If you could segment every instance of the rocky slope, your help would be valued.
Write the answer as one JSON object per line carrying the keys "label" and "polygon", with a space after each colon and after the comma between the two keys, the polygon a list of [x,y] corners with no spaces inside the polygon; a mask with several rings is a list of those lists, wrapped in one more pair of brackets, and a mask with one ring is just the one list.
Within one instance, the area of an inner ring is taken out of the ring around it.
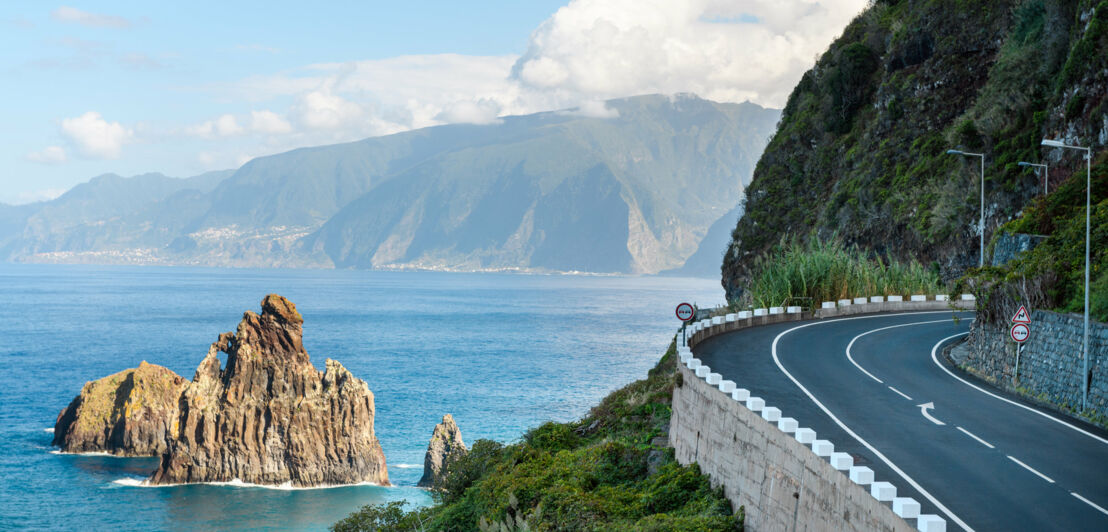
{"label": "rocky slope", "polygon": [[[98,182],[52,202],[21,207],[0,206],[0,260],[51,262],[482,270],[499,269],[650,273],[680,267],[697,249],[709,226],[735,206],[780,112],[750,104],[722,104],[687,95],[650,95],[608,101],[606,116],[588,116],[577,109],[506,117],[489,125],[445,125],[342,144],[300,149],[252,160],[215,185],[201,188],[196,179],[163,181],[148,177]],[[115,193],[124,201],[103,201],[103,208],[62,209],[63,204],[100,190],[115,190],[116,183],[156,191],[178,190],[163,195]]]}
{"label": "rocky slope", "polygon": [[[385,458],[374,432],[375,405],[373,395],[365,382],[355,377],[337,361],[326,359],[324,371],[316,370],[302,344],[302,318],[293,303],[273,293],[263,299],[261,315],[247,310],[235,333],[224,333],[210,346],[191,383],[163,367],[147,364],[86,384],[77,398],[59,414],[53,443],[68,452],[104,452],[136,456],[161,456],[161,463],[149,482],[161,484],[239,480],[259,484],[306,486],[362,483],[389,484]],[[226,367],[221,367],[218,352],[227,353]]]}
{"label": "rocky slope", "polygon": [[1084,182],[1084,162],[1072,150],[1049,150],[1038,145],[1043,137],[1057,137],[1102,151],[1108,139],[1108,8],[1106,1],[1009,0],[978,2],[884,0],[876,2],[850,24],[794,89],[783,112],[780,125],[758,164],[746,193],[745,210],[723,262],[723,284],[730,299],[740,299],[756,256],[767,253],[784,235],[837,237],[886,258],[918,260],[941,272],[945,279],[956,278],[978,261],[979,159],[945,154],[949,148],[985,154],[986,241],[1001,225],[1019,216],[1042,192],[1042,176],[1017,165],[1018,161],[1050,162],[1050,191],[1075,174]]}
{"label": "rocky slope", "polygon": [[167,442],[175,432],[178,413],[178,402],[184,389],[188,386],[188,381],[166,368],[143,361],[138,368],[130,369],[85,384],[80,393],[58,416],[54,430],[53,444],[65,452],[104,452],[124,456],[155,456],[167,451]]}
{"label": "rocky slope", "polygon": [[[291,302],[273,293],[263,300],[261,315],[247,310],[235,333],[224,333],[213,343],[181,400],[180,427],[150,482],[157,484],[241,480],[248,483],[305,486],[367,482],[388,485],[385,457],[374,433],[375,399],[365,382],[356,378],[338,362],[328,359],[323,373],[315,369],[302,345],[302,317]],[[221,368],[217,352],[227,352],[227,368]]]}
{"label": "rocky slope", "polygon": [[444,472],[443,467],[446,461],[466,454],[468,450],[462,438],[460,431],[451,414],[445,414],[441,422],[435,426],[425,457],[424,472],[417,485],[421,487],[430,488],[441,482]]}

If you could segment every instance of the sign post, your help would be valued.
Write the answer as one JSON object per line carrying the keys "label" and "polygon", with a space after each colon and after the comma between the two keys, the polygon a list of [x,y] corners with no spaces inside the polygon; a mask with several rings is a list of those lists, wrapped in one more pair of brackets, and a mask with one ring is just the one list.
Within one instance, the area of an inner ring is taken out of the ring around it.
{"label": "sign post", "polygon": [[695,315],[695,308],[690,304],[686,302],[679,303],[674,311],[678,319],[682,321],[681,333],[686,345],[687,345],[687,338],[685,338],[685,333],[688,322],[694,319]]}
{"label": "sign post", "polygon": [[1031,323],[1030,314],[1025,306],[1021,305],[1011,320],[1013,324],[1010,330],[1010,336],[1016,342],[1017,350],[1017,357],[1013,379],[1015,383],[1018,383],[1019,368],[1023,345],[1029,338],[1031,333],[1030,324]]}

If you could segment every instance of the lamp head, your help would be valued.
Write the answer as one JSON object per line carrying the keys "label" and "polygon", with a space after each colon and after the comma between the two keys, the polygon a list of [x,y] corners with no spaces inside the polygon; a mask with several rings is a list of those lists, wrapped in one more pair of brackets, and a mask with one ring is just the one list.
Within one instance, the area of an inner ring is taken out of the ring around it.
{"label": "lamp head", "polygon": [[959,150],[950,149],[945,152],[948,154],[962,154],[965,153]]}
{"label": "lamp head", "polygon": [[1024,167],[1028,166],[1032,166],[1032,163],[1024,162],[1023,163],[1022,161],[1018,163],[1018,166],[1024,166]]}
{"label": "lamp head", "polygon": [[1055,147],[1065,147],[1065,145],[1062,141],[1058,140],[1043,138],[1041,144],[1042,146]]}

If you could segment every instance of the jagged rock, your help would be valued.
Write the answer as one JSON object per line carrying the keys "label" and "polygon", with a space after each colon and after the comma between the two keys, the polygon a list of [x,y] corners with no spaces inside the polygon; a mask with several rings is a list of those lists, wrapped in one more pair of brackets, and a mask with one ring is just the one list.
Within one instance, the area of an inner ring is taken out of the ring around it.
{"label": "jagged rock", "polygon": [[440,480],[444,472],[443,467],[446,460],[453,455],[463,455],[468,452],[461,435],[460,431],[451,414],[445,414],[441,422],[435,426],[425,457],[424,473],[417,485],[421,487],[432,487]]}
{"label": "jagged rock", "polygon": [[78,396],[58,415],[54,431],[53,444],[65,452],[104,452],[126,456],[156,456],[166,451],[168,437],[174,430],[173,424],[178,415],[178,401],[182,392],[188,385],[188,381],[166,368],[143,361],[138,368],[129,369],[85,384]]}
{"label": "jagged rock", "polygon": [[[151,481],[156,484],[240,480],[248,483],[305,486],[367,482],[388,485],[385,457],[374,433],[375,399],[365,382],[356,378],[338,362],[327,359],[323,373],[314,368],[302,343],[302,317],[291,302],[273,293],[262,300],[262,314],[246,311],[236,333],[221,334],[197,369],[192,383],[183,393],[177,430]],[[219,351],[227,353],[227,368],[220,368]]]}

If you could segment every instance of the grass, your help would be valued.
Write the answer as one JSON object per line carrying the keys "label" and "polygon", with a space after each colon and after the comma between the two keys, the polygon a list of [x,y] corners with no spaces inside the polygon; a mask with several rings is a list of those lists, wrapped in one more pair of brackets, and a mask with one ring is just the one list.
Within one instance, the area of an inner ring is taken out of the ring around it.
{"label": "grass", "polygon": [[848,247],[836,238],[826,241],[814,236],[805,242],[795,239],[783,240],[768,253],[756,259],[752,269],[754,273],[748,289],[749,302],[761,307],[778,306],[800,301],[808,301],[813,305],[822,302],[854,297],[921,294],[932,293],[941,287],[938,273],[915,262],[903,263],[872,258],[856,247]]}
{"label": "grass", "polygon": [[546,423],[529,431],[518,444],[506,445],[479,439],[468,454],[447,462],[445,479],[435,488],[436,505],[404,512],[403,503],[366,506],[331,527],[336,531],[505,531],[514,530],[557,531],[601,530],[652,531],[686,530],[725,531],[742,530],[743,510],[734,513],[721,488],[713,488],[696,465],[682,466],[674,460],[673,451],[653,440],[666,434],[671,412],[670,403],[676,380],[676,352],[673,344],[646,378],[630,384],[604,398],[584,419],[570,423]]}

